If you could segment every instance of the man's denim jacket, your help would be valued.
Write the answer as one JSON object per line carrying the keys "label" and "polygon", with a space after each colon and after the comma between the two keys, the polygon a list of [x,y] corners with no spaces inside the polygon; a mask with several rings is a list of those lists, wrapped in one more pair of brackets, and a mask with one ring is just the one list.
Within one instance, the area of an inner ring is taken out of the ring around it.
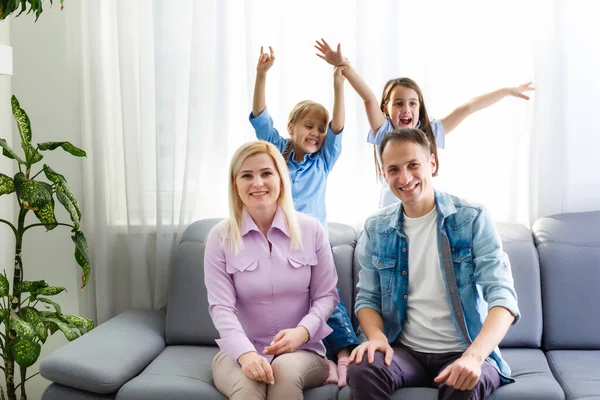
{"label": "man's denim jacket", "polygon": [[[516,323],[520,316],[508,257],[503,251],[501,241],[491,216],[481,207],[436,190],[435,197],[438,214],[438,250],[441,266],[453,312],[453,322],[467,344],[471,343],[480,331],[490,308],[498,306],[504,307],[514,315]],[[383,317],[384,331],[389,343],[396,341],[401,333],[406,313],[408,293],[408,241],[403,232],[402,204],[398,203],[387,207],[367,219],[358,247],[359,262],[362,268],[359,274],[358,292],[355,305],[355,313],[366,307],[376,311]],[[496,348],[487,360],[499,370],[505,381],[512,381],[510,368]],[[450,258],[444,256],[444,248],[450,249],[453,272],[445,268]]]}

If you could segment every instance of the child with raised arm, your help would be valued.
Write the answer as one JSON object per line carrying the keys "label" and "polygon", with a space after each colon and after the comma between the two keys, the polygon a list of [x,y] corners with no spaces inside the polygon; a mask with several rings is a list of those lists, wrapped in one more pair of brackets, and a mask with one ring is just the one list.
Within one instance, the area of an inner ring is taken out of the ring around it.
{"label": "child with raised arm", "polygon": [[[301,101],[291,111],[288,119],[287,128],[290,138],[283,138],[275,128],[266,105],[266,84],[267,72],[274,65],[275,57],[273,49],[269,46],[269,53],[264,53],[262,46],[258,62],[253,103],[250,121],[255,130],[257,138],[274,144],[283,155],[287,163],[292,184],[292,194],[295,210],[317,217],[324,230],[328,234],[325,202],[327,178],[341,152],[341,138],[345,120],[344,101],[344,77],[338,67],[334,71],[334,97],[333,114],[330,122],[327,109],[320,104],[310,100]],[[337,360],[337,364],[330,362],[330,374],[326,383],[336,383],[341,387],[346,386],[346,372],[347,358],[352,350],[359,342],[344,304],[340,302],[327,322],[334,331],[323,340],[327,350],[327,355],[330,360]]]}
{"label": "child with raised arm", "polygon": [[[444,148],[445,142],[445,137],[470,115],[494,104],[505,97],[510,96],[530,100],[524,92],[534,90],[530,81],[517,87],[508,87],[499,89],[474,98],[456,108],[452,112],[442,119],[430,119],[428,115],[421,90],[414,80],[404,77],[389,80],[384,87],[381,101],[377,100],[374,93],[343,55],[339,43],[336,50],[332,49],[325,40],[321,38],[321,42],[317,41],[315,47],[319,51],[317,55],[333,66],[339,68],[343,68],[342,73],[363,100],[370,128],[367,141],[375,146],[374,156],[377,175],[381,183],[380,208],[400,201],[391,191],[381,174],[381,161],[378,156],[378,147],[385,136],[396,128],[418,128],[425,132],[429,140],[436,145],[433,152],[437,166],[439,167],[437,147]],[[438,175],[436,169],[434,176]]]}

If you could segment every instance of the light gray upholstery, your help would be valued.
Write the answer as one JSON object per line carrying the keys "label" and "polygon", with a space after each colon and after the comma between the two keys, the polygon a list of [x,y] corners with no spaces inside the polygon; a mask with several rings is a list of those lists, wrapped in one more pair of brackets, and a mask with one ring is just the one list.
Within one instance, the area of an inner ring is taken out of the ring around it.
{"label": "light gray upholstery", "polygon": [[562,349],[600,349],[600,253],[600,211],[580,213],[564,214],[542,218],[532,226],[540,258],[544,323],[543,344],[547,350]]}
{"label": "light gray upholstery", "polygon": [[[489,398],[495,400],[524,399],[564,399],[566,390],[568,399],[600,398],[599,376],[600,342],[599,293],[600,277],[600,212],[563,215],[544,218],[534,224],[535,243],[530,230],[518,224],[497,224],[504,248],[510,258],[522,317],[520,322],[511,328],[501,345],[502,353],[512,369],[516,382],[502,387]],[[203,276],[204,244],[208,233],[218,219],[196,221],[184,233],[173,259],[173,272],[166,316],[159,313],[149,312],[145,319],[135,312],[118,316],[81,338],[63,347],[41,364],[42,375],[57,383],[50,385],[44,394],[43,400],[63,399],[67,400],[138,399],[224,399],[212,384],[211,359],[217,351],[214,340],[218,336],[209,315]],[[360,268],[355,250],[361,234],[347,225],[330,223],[329,231],[342,297],[356,325],[356,319],[353,313],[355,290]],[[305,391],[304,399],[349,399],[348,387],[339,392],[335,384]],[[394,393],[393,399],[437,399],[437,391],[431,388],[406,388]],[[566,349],[544,353],[542,343],[551,349]],[[125,332],[135,332],[135,342]],[[126,343],[113,351],[115,343]],[[91,354],[92,358],[80,358],[81,354]],[[145,350],[150,336],[151,350]],[[123,326],[135,325],[125,330]],[[152,357],[140,357],[153,353]]]}
{"label": "light gray upholstery", "polygon": [[42,362],[40,366],[40,373],[44,378],[62,385],[94,393],[103,394],[114,393],[125,383],[142,371],[165,347],[164,335],[165,323],[164,313],[146,310],[129,310],[102,324],[80,338],[58,349]]}
{"label": "light gray upholstery", "polygon": [[526,227],[518,224],[498,223],[497,228],[502,240],[504,250],[509,256],[517,294],[521,318],[517,324],[512,326],[501,344],[502,347],[518,347],[539,348],[541,344],[542,332],[542,307],[539,262],[537,252],[534,245],[531,233]]}
{"label": "light gray upholstery", "polygon": [[170,345],[138,376],[124,385],[118,393],[117,400],[161,400],[165,399],[174,400],[203,399],[226,400],[226,397],[219,393],[213,386],[211,365],[213,358],[219,350],[216,346],[204,346]]}
{"label": "light gray upholstery", "polygon": [[185,230],[177,250],[174,255],[173,266],[173,273],[169,293],[167,313],[166,338],[168,345],[181,345],[185,344],[200,345],[215,345],[215,340],[219,337],[217,331],[214,327],[208,311],[208,302],[204,285],[203,268],[203,262],[206,238],[211,229],[221,219],[208,219],[194,222]]}
{"label": "light gray upholstery", "polygon": [[551,368],[558,381],[563,388],[568,400],[583,399],[600,399],[600,351],[596,350],[556,350],[549,351],[546,355]]}
{"label": "light gray upholstery", "polygon": [[115,400],[115,394],[103,395],[80,390],[54,383],[51,383],[45,390],[42,396],[43,400],[66,400],[64,399],[73,400]]}

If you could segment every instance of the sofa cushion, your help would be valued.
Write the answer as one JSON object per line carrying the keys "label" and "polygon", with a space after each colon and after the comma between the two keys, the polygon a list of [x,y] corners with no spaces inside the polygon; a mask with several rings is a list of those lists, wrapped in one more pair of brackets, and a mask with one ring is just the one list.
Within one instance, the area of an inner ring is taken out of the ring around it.
{"label": "sofa cushion", "polygon": [[212,227],[218,223],[221,219],[206,219],[194,222],[185,230],[179,244],[174,253],[172,269],[173,269],[169,291],[166,324],[166,340],[169,345],[195,344],[204,345],[215,345],[215,340],[219,337],[208,311],[208,303],[204,280],[203,262],[206,239]]}
{"label": "sofa cushion", "polygon": [[73,400],[115,400],[115,394],[105,394],[105,395],[83,391],[69,387],[54,383],[51,383],[45,390],[42,396],[42,400],[66,400],[64,399]]}
{"label": "sofa cushion", "polygon": [[600,397],[600,364],[598,360],[600,359],[600,351],[588,350],[556,350],[546,353],[549,364],[556,378],[562,387],[568,400],[581,399],[599,399]]}
{"label": "sofa cushion", "polygon": [[538,256],[530,230],[521,224],[499,222],[496,226],[501,238],[504,250],[508,255],[510,260],[521,317],[520,321],[515,325],[511,326],[510,330],[501,343],[501,347],[520,347],[539,348],[541,344],[542,332],[542,309],[541,296],[540,273]]}
{"label": "sofa cushion", "polygon": [[213,385],[211,365],[213,357],[218,351],[217,346],[167,346],[161,354],[138,376],[127,383],[120,389],[117,395],[117,400],[159,400],[168,399],[173,400],[204,399],[227,400]]}
{"label": "sofa cushion", "polygon": [[[117,394],[116,400],[186,400],[190,399],[227,400],[214,386],[212,375],[212,360],[219,350],[217,346],[168,346],[139,376],[133,379],[122,387]],[[338,390],[336,385],[329,385],[305,391],[304,399],[336,399]]]}
{"label": "sofa cushion", "polygon": [[543,344],[547,350],[573,349],[600,349],[600,321],[598,310],[600,299],[598,284],[600,280],[600,211],[556,215],[542,218],[534,223],[533,231],[540,260],[544,325]]}
{"label": "sofa cushion", "polygon": [[[502,354],[511,367],[515,383],[504,385],[487,398],[491,400],[521,400],[525,399],[538,400],[564,400],[564,394],[559,384],[554,378],[542,351],[534,349],[503,349]],[[427,388],[404,388],[396,391],[393,396],[393,400],[437,400],[437,389]],[[350,388],[345,388],[340,391],[339,400],[350,400]]]}
{"label": "sofa cushion", "polygon": [[341,293],[341,297],[349,313],[352,314],[354,307],[354,294],[356,282],[355,283],[352,271],[352,266],[354,254],[354,249],[357,242],[357,234],[355,230],[347,225],[336,223],[329,223],[328,225],[330,240],[333,249],[333,253],[338,275],[338,287]]}

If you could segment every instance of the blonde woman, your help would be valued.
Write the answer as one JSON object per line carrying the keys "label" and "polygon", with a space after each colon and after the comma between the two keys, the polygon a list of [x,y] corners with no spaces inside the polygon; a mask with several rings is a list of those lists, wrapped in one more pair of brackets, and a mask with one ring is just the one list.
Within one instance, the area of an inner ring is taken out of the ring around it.
{"label": "blonde woman", "polygon": [[210,315],[220,335],[217,343],[221,350],[213,360],[213,376],[216,388],[230,399],[303,399],[303,389],[320,386],[328,376],[329,369],[322,340],[333,330],[325,323],[340,300],[336,291],[337,275],[328,239],[317,219],[294,211],[291,193],[291,186],[285,160],[275,145],[262,141],[254,141],[242,145],[233,156],[229,170],[229,196],[230,216],[211,231],[207,240],[204,263]]}

